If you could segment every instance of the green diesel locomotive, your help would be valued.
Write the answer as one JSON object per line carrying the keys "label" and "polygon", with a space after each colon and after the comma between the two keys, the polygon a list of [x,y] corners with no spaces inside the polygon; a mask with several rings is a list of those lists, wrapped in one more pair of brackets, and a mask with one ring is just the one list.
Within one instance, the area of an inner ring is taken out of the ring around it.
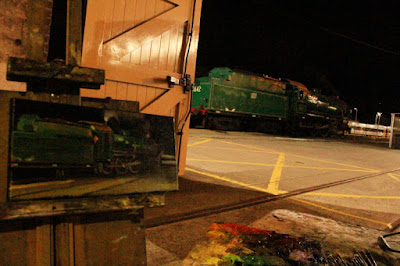
{"label": "green diesel locomotive", "polygon": [[140,169],[144,169],[144,163],[147,168],[150,160],[153,166],[155,166],[154,160],[160,160],[161,151],[158,145],[145,136],[134,136],[127,130],[121,130],[115,131],[106,123],[102,123],[91,121],[85,121],[73,122],[57,118],[42,118],[34,114],[24,114],[19,117],[15,128],[11,133],[11,137],[12,141],[11,145],[10,164],[11,168],[54,168],[59,170],[73,168],[93,168],[97,174],[102,176],[119,175],[130,173],[135,173]]}
{"label": "green diesel locomotive", "polygon": [[244,130],[251,130],[275,133],[289,133],[289,135],[296,136],[302,133],[309,134],[314,136],[318,134],[325,137],[330,134],[336,134],[344,130],[347,123],[347,107],[345,103],[336,97],[327,97],[317,92],[308,90],[306,86],[301,83],[287,79],[277,79],[266,76],[259,76],[241,71],[234,71],[228,68],[215,68],[210,71],[208,76],[197,78],[193,89],[192,100],[192,110],[191,125],[213,129]]}

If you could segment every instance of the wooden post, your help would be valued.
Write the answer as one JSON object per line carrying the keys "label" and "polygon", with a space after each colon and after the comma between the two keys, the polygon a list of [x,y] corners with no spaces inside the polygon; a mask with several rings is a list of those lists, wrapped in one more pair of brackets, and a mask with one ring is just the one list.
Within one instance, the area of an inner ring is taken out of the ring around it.
{"label": "wooden post", "polygon": [[81,65],[82,43],[82,0],[67,0],[67,18],[66,41],[66,64],[74,64]]}
{"label": "wooden post", "polygon": [[25,36],[26,41],[25,41],[27,49],[26,51],[27,55],[27,58],[39,61],[46,61],[48,52],[49,35],[49,31],[51,22],[52,12],[52,1],[46,0],[39,0],[35,1],[29,1],[29,7],[26,12],[27,14],[28,36]]}

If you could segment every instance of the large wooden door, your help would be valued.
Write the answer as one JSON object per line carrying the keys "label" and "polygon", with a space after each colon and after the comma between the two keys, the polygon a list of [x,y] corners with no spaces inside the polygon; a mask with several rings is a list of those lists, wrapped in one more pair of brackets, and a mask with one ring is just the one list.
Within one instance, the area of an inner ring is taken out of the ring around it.
{"label": "large wooden door", "polygon": [[170,76],[181,78],[184,74],[188,74],[194,79],[199,31],[199,26],[202,0],[88,0],[83,46],[82,66],[105,69],[106,73],[106,84],[98,91],[81,89],[81,97],[87,97],[104,98],[108,97],[119,100],[138,101],[140,110],[143,113],[175,117],[176,121],[177,143],[177,151],[180,151],[179,174],[183,175],[186,158],[186,150],[189,125],[190,93],[185,93],[181,85],[169,88],[165,77]]}

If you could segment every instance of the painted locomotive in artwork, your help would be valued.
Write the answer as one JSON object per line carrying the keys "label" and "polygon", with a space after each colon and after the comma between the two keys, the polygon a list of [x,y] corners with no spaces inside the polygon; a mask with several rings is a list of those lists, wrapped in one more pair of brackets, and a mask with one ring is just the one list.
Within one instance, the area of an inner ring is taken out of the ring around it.
{"label": "painted locomotive in artwork", "polygon": [[346,130],[348,110],[346,103],[337,97],[329,97],[321,94],[316,90],[311,91],[302,83],[287,79],[277,79],[266,76],[259,76],[241,71],[235,71],[224,67],[212,69],[206,77],[196,78],[192,99],[192,112],[191,125],[214,129],[253,130],[258,131],[288,134],[293,136],[304,134],[325,136]]}
{"label": "painted locomotive in artwork", "polygon": [[[116,111],[104,110],[96,108],[65,105],[18,100],[13,116],[11,138],[10,167],[15,169],[22,168],[53,168],[58,170],[57,175],[62,174],[63,169],[80,168],[92,169],[97,176],[119,176],[127,174],[135,174],[140,171],[147,171],[159,167],[163,161],[174,160],[173,126],[163,133],[158,130],[163,123],[162,118],[155,116],[148,116],[136,113],[125,114],[125,121],[115,115]],[[169,134],[164,138],[159,134]],[[168,144],[165,140],[170,140]]]}

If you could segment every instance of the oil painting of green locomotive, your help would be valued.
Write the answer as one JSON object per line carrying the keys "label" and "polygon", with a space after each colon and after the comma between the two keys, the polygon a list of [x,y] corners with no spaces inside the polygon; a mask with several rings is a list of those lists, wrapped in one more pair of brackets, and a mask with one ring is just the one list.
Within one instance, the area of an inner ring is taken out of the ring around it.
{"label": "oil painting of green locomotive", "polygon": [[[31,178],[34,169],[55,169],[56,176],[60,178],[64,175],[64,171],[74,169],[80,169],[91,176],[106,178],[111,178],[127,176],[138,176],[142,173],[156,173],[161,166],[168,167],[173,180],[176,176],[175,145],[173,123],[172,118],[125,112],[119,114],[114,110],[106,110],[95,108],[14,99],[11,126],[10,155],[9,164],[14,173],[13,180],[17,180],[28,174]],[[74,178],[80,176],[75,173]]]}
{"label": "oil painting of green locomotive", "polygon": [[326,136],[346,130],[348,110],[346,103],[336,97],[328,97],[321,94],[316,90],[309,91],[302,83],[287,79],[277,79],[266,76],[260,76],[242,71],[234,71],[225,67],[213,68],[206,77],[197,78],[193,89],[191,127],[199,126],[212,129],[249,130],[276,133],[287,133],[295,137],[301,134]]}

